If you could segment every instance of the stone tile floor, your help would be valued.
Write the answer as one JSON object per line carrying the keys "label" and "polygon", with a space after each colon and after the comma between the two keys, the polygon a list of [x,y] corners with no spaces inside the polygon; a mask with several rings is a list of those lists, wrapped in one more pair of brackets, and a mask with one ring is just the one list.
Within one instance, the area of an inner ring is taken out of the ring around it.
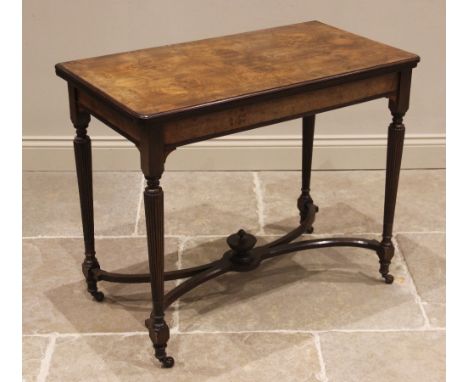
{"label": "stone tile floor", "polygon": [[[408,170],[402,172],[395,224],[397,252],[392,265],[395,283],[389,287],[379,278],[377,257],[366,250],[337,248],[300,252],[269,260],[253,273],[228,274],[205,284],[186,295],[167,312],[167,320],[172,329],[168,352],[176,358],[175,368],[162,370],[154,359],[144,323],[151,309],[149,285],[99,284],[107,297],[103,303],[94,303],[86,292],[80,268],[82,249],[80,217],[75,173],[24,172],[23,179],[23,377],[25,381],[325,381],[332,382],[445,381],[445,170]],[[175,269],[218,258],[226,250],[225,237],[242,227],[258,235],[260,241],[267,241],[298,224],[298,216],[295,204],[300,188],[300,172],[173,172],[163,175],[166,202],[166,268]],[[141,195],[144,179],[136,172],[94,173],[97,255],[104,269],[125,272],[145,272],[147,268],[144,218]],[[313,236],[346,234],[373,237],[379,234],[383,207],[384,171],[336,171],[312,173],[313,199],[320,207]]]}

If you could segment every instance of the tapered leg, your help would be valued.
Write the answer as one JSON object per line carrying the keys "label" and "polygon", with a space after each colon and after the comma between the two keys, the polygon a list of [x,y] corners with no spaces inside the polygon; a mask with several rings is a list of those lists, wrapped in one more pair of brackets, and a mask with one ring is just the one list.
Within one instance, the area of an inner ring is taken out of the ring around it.
{"label": "tapered leg", "polygon": [[405,131],[405,127],[403,123],[403,114],[393,113],[393,119],[388,130],[387,155],[386,172],[385,198],[384,213],[383,231],[381,247],[378,253],[380,261],[380,272],[385,281],[389,284],[393,282],[393,277],[389,272],[389,267],[394,254],[394,246],[392,242],[392,237],[394,216],[401,163]]}
{"label": "tapered leg", "polygon": [[146,177],[147,185],[144,192],[144,199],[147,235],[149,265],[151,278],[151,285],[153,309],[150,317],[146,322],[150,337],[153,343],[156,358],[161,362],[163,367],[169,368],[174,365],[174,359],[166,355],[166,348],[169,337],[169,329],[164,319],[164,210],[163,191],[159,184],[159,179],[152,177]]}
{"label": "tapered leg", "polygon": [[[314,213],[318,211],[318,206],[313,205],[313,201],[310,195],[310,185],[311,171],[313,148],[315,121],[315,115],[303,117],[302,132],[303,139],[302,150],[302,183],[301,194],[298,199],[297,204],[300,214],[300,222],[302,223],[306,218],[308,214],[308,206],[312,206],[314,209]],[[312,233],[313,229],[312,224],[307,230],[308,233]]]}
{"label": "tapered leg", "polygon": [[378,253],[380,264],[380,272],[386,283],[391,284],[394,278],[389,272],[389,267],[395,251],[392,241],[393,227],[397,194],[403,149],[405,130],[405,126],[403,123],[403,118],[409,107],[410,90],[412,70],[405,70],[400,73],[399,84],[398,89],[395,95],[389,98],[389,108],[392,114],[393,118],[388,130],[386,173],[384,213],[382,239]]}
{"label": "tapered leg", "polygon": [[91,148],[91,141],[87,133],[88,121],[83,121],[74,123],[76,130],[76,135],[74,139],[74,150],[77,176],[78,180],[81,214],[83,230],[85,250],[85,259],[82,265],[82,270],[86,280],[88,292],[98,301],[102,301],[105,295],[97,289],[97,283],[94,275],[94,271],[100,268],[98,261],[95,255],[94,228],[93,205],[92,163]]}

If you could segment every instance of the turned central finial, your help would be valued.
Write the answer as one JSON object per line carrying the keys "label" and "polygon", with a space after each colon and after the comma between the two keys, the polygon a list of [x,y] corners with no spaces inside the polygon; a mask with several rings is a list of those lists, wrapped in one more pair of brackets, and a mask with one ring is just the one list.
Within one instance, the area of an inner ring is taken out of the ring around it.
{"label": "turned central finial", "polygon": [[235,253],[234,257],[239,259],[242,258],[244,262],[249,257],[249,251],[256,245],[257,239],[252,235],[246,232],[241,228],[237,233],[230,235],[227,239],[227,243],[229,246]]}

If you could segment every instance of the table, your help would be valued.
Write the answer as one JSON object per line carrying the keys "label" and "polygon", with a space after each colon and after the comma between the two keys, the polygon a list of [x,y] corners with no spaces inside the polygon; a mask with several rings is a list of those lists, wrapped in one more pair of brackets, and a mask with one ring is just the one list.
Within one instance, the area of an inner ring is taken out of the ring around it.
{"label": "table", "polygon": [[[412,69],[419,63],[419,56],[356,35],[316,21],[191,42],[67,62],[56,65],[56,74],[68,82],[70,118],[76,130],[74,147],[84,239],[85,257],[82,267],[88,291],[98,302],[105,297],[97,288],[98,281],[129,283],[150,283],[153,309],[146,323],[156,356],[164,367],[173,367],[174,359],[165,353],[170,331],[164,319],[164,312],[175,300],[202,283],[230,271],[242,272],[254,270],[262,261],[282,254],[316,248],[339,246],[358,247],[374,251],[379,257],[380,273],[387,284],[394,281],[388,270],[394,253],[392,230],[405,129],[402,118],[408,110]],[[229,236],[226,241],[229,247],[219,260],[192,268],[164,272],[164,214],[163,191],[160,184],[166,158],[176,148],[190,143],[247,130],[302,117],[303,146],[302,153],[302,187],[297,203],[300,216],[298,228],[263,246],[256,246],[256,237],[242,230]],[[318,209],[310,194],[310,181],[315,119],[318,113],[386,96],[393,119],[389,125],[382,241],[359,238],[336,238],[293,241],[304,233],[310,232]],[[118,274],[102,270],[96,257],[94,237],[91,143],[87,130],[91,114],[135,144],[140,153],[142,171],[146,179],[144,194],[149,270],[148,274]],[[164,295],[164,280],[186,279]]]}

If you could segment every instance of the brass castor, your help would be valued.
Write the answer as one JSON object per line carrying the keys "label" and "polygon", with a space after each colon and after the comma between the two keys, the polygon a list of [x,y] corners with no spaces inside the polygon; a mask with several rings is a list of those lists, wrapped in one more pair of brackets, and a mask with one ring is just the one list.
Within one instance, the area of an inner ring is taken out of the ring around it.
{"label": "brass castor", "polygon": [[163,356],[165,357],[158,358],[161,363],[162,367],[165,368],[172,368],[174,365],[175,361],[173,357],[169,356]]}
{"label": "brass castor", "polygon": [[385,280],[385,283],[388,284],[392,284],[394,280],[394,277],[390,274],[388,274],[383,276]]}
{"label": "brass castor", "polygon": [[104,296],[103,292],[97,291],[95,292],[90,292],[94,299],[98,302],[102,302],[104,300]]}

